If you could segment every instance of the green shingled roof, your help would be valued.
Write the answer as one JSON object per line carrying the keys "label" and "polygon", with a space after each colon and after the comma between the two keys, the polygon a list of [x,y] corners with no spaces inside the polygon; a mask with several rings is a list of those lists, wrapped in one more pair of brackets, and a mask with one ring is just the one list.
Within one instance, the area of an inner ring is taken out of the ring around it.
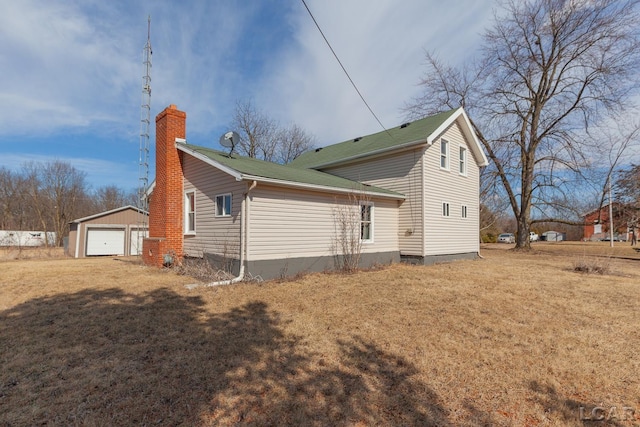
{"label": "green shingled roof", "polygon": [[231,156],[223,152],[204,147],[179,142],[175,144],[187,152],[192,151],[234,171],[245,179],[264,178],[268,180],[280,181],[284,183],[307,185],[332,189],[356,191],[364,191],[368,193],[390,196],[399,199],[405,198],[402,194],[385,189],[360,183],[319,171],[274,163],[242,156],[235,154]]}
{"label": "green shingled roof", "polygon": [[304,168],[314,168],[339,162],[343,160],[355,158],[379,151],[388,150],[414,142],[423,142],[445,122],[456,110],[450,110],[384,131],[328,146],[304,153],[292,162],[292,166]]}

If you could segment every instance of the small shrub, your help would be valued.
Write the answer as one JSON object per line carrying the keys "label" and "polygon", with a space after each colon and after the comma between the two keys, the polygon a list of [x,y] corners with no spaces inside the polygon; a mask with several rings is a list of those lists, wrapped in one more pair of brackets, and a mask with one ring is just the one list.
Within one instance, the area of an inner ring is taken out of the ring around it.
{"label": "small shrub", "polygon": [[610,265],[610,259],[606,258],[590,257],[592,258],[583,257],[574,261],[573,266],[573,271],[589,274],[609,274],[611,270]]}
{"label": "small shrub", "polygon": [[184,257],[181,263],[174,266],[174,270],[180,275],[189,276],[203,282],[210,282],[224,280],[229,280],[233,278],[231,274],[215,268],[204,258],[200,258]]}

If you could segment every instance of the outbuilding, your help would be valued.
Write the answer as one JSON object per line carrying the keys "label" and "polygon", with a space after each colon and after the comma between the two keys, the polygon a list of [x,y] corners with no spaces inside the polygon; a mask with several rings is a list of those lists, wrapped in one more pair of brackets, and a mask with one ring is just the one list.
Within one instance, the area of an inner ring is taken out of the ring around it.
{"label": "outbuilding", "polygon": [[548,231],[544,233],[543,233],[541,237],[541,240],[546,241],[562,241],[566,240],[566,236],[565,233],[563,233],[555,231]]}
{"label": "outbuilding", "polygon": [[110,255],[120,256],[139,255],[142,248],[142,239],[148,235],[148,212],[129,205],[71,221],[67,251],[67,255],[79,258],[90,256],[101,256]]}

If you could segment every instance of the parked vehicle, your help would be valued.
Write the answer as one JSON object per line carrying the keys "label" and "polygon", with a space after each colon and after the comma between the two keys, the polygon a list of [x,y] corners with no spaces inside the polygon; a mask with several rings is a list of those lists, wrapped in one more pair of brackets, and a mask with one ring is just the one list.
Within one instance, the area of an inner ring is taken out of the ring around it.
{"label": "parked vehicle", "polygon": [[514,234],[510,233],[503,233],[498,236],[498,243],[515,243],[515,238]]}
{"label": "parked vehicle", "polygon": [[538,234],[534,232],[530,232],[529,238],[530,242],[537,241],[539,240],[539,238]]}

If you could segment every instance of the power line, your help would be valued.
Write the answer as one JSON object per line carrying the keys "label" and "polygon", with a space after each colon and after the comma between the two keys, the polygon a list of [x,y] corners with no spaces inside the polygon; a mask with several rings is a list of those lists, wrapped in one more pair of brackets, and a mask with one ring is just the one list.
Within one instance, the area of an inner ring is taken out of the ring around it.
{"label": "power line", "polygon": [[386,132],[391,136],[386,128],[369,105],[351,77],[337,55],[319,25],[309,8],[305,1],[306,0],[301,0],[310,16],[324,40],[347,77],[359,96],[370,112],[385,132]]}

